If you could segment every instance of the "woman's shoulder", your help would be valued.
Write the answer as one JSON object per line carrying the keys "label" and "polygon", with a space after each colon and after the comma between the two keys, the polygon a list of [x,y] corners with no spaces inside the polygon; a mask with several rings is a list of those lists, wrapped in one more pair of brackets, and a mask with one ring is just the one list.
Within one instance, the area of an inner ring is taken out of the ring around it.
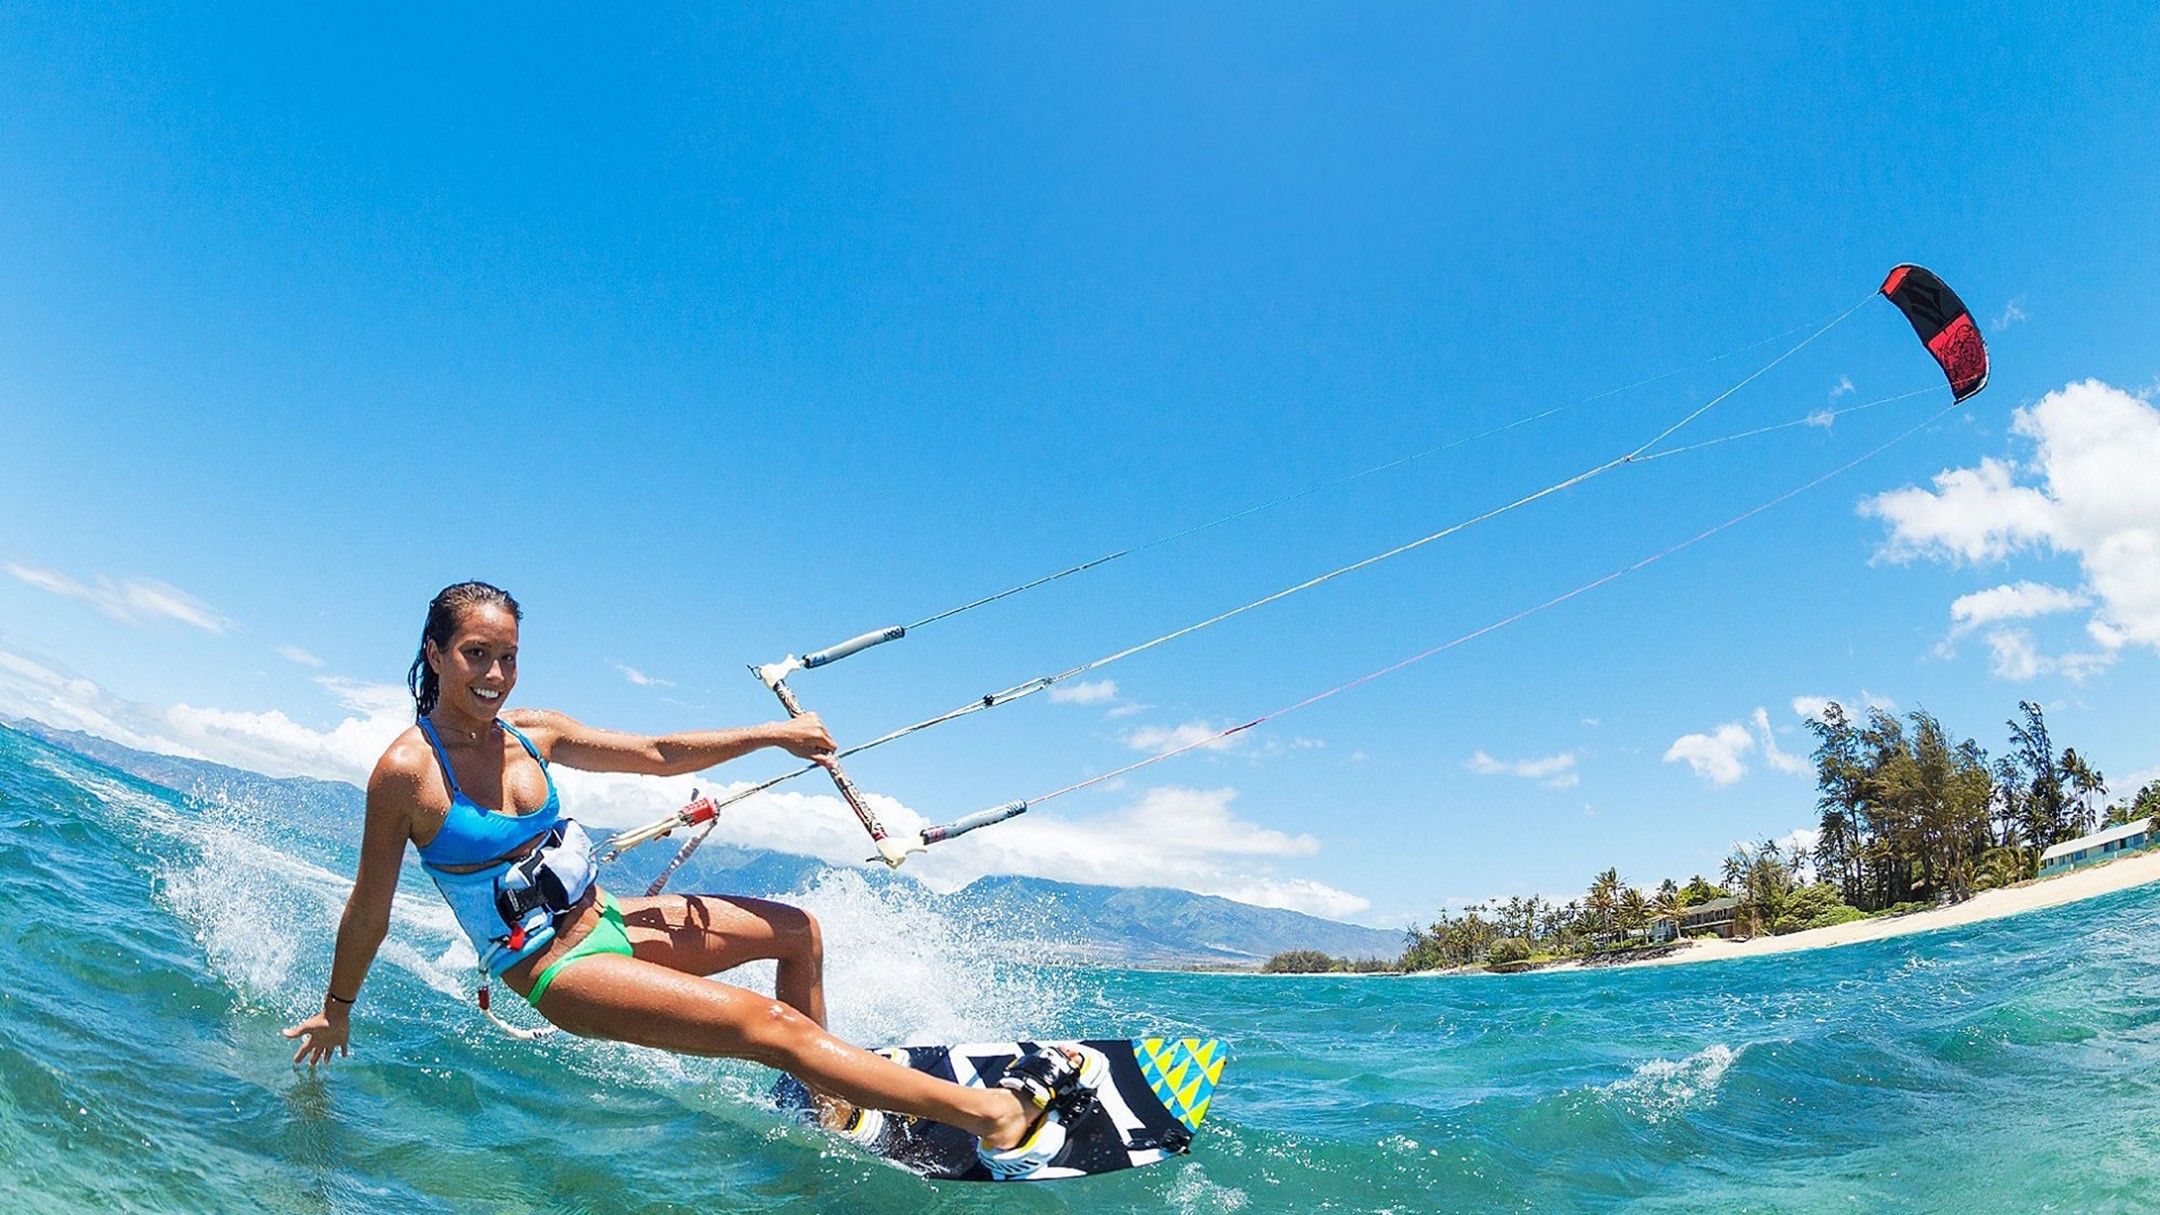
{"label": "woman's shoulder", "polygon": [[527,730],[545,728],[565,720],[565,716],[556,710],[528,707],[520,707],[506,710],[501,716],[501,720],[520,729]]}
{"label": "woman's shoulder", "polygon": [[509,710],[501,715],[501,721],[525,734],[544,750],[576,723],[565,714],[551,709],[521,707]]}
{"label": "woman's shoulder", "polygon": [[418,725],[408,727],[392,740],[373,769],[368,784],[370,792],[413,787],[433,769],[436,763],[431,746]]}

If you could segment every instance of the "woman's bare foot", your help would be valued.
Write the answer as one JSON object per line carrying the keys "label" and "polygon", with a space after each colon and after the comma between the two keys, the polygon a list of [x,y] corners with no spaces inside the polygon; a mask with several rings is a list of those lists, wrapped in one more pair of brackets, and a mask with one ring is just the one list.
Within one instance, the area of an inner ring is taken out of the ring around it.
{"label": "woman's bare foot", "polygon": [[984,1148],[999,1152],[1014,1147],[1024,1139],[1042,1113],[1023,1100],[1018,1093],[1008,1089],[988,1089],[988,1095],[1004,1099],[1005,1110],[992,1115],[996,1129],[980,1136],[979,1141]]}
{"label": "woman's bare foot", "polygon": [[846,1130],[855,1117],[856,1107],[842,1099],[818,1092],[812,1097],[816,1123],[820,1129],[837,1132]]}

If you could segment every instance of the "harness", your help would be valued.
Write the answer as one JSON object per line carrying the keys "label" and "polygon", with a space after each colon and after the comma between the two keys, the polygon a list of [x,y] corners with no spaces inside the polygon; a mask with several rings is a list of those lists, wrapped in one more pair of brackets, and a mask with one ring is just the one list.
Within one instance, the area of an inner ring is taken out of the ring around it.
{"label": "harness", "polygon": [[[419,723],[440,760],[452,795],[451,809],[437,835],[421,853],[422,863],[474,947],[479,973],[477,999],[481,1008],[498,1026],[520,1038],[538,1037],[550,1030],[524,1030],[508,1025],[489,1007],[492,977],[542,949],[555,938],[555,920],[580,905],[594,886],[597,869],[594,845],[581,825],[562,814],[551,774],[533,743],[507,722],[501,725],[541,765],[548,781],[548,803],[531,814],[504,814],[481,807],[462,792],[432,724],[424,718]],[[536,839],[538,843],[516,859],[493,860]]]}

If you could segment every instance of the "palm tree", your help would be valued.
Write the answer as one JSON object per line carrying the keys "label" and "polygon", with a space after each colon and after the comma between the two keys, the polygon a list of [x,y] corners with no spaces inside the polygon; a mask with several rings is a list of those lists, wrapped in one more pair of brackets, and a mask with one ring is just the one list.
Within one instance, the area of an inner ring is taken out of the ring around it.
{"label": "palm tree", "polygon": [[1991,849],[1982,856],[1974,871],[1972,886],[1975,891],[2005,887],[2028,877],[2028,855],[2025,850],[2014,845],[2006,845]]}
{"label": "palm tree", "polygon": [[1623,885],[1616,868],[1609,868],[1594,878],[1585,900],[1585,907],[1594,920],[1600,934],[1609,938],[1614,932]]}
{"label": "palm tree", "polygon": [[1831,701],[1819,716],[1806,723],[1819,741],[1813,756],[1821,792],[1817,805],[1821,812],[1815,859],[1817,872],[1838,883],[1845,899],[1857,906],[1863,898],[1861,856],[1867,842],[1862,807],[1865,800],[1866,774],[1861,755],[1859,733],[1840,704]]}
{"label": "palm tree", "polygon": [[1652,912],[1651,903],[1645,898],[1640,890],[1631,886],[1623,889],[1619,898],[1617,911],[1621,929],[1625,933],[1631,933],[1647,928]]}
{"label": "palm tree", "polygon": [[1680,916],[1684,906],[1681,889],[1673,879],[1667,878],[1660,885],[1655,894],[1652,905],[1656,918],[1670,919],[1673,923],[1676,936],[1677,934]]}
{"label": "palm tree", "polygon": [[2019,707],[2025,722],[2010,721],[2014,759],[2009,765],[2013,775],[2023,786],[2017,795],[2024,833],[2031,845],[2044,848],[2066,837],[2066,809],[2062,776],[2040,705],[2020,700]]}
{"label": "palm tree", "polygon": [[2095,828],[2096,819],[2094,804],[2096,798],[2106,794],[2106,786],[2103,776],[2072,748],[2065,748],[2058,764],[2058,772],[2061,782],[2069,787],[2072,797],[2068,804],[2071,829],[2078,835],[2090,834]]}

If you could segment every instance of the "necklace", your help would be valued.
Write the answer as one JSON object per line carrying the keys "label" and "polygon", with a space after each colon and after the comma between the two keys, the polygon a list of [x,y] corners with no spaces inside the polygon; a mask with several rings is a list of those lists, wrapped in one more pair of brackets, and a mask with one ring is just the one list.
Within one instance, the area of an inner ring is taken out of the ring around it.
{"label": "necklace", "polygon": [[490,722],[481,729],[469,730],[452,727],[443,727],[438,720],[436,727],[439,733],[446,733],[470,743],[477,743],[484,732],[492,729],[494,723]]}

